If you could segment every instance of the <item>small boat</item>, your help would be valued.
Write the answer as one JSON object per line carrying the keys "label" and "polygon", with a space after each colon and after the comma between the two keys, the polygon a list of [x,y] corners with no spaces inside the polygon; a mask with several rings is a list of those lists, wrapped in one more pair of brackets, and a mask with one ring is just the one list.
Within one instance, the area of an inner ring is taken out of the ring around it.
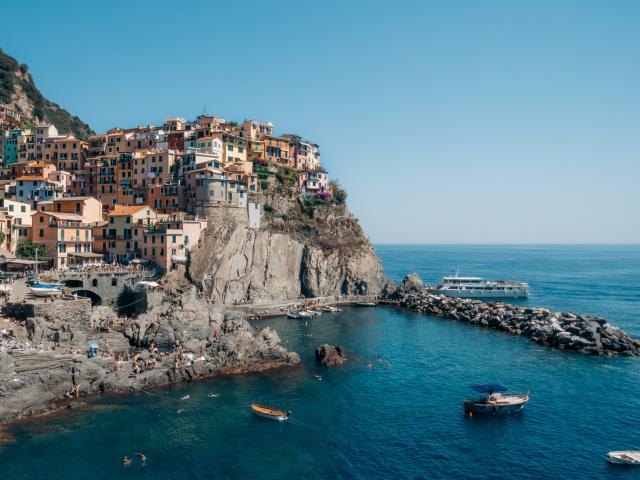
{"label": "small boat", "polygon": [[354,304],[358,307],[373,307],[377,306],[377,303],[371,302],[357,302]]}
{"label": "small boat", "polygon": [[614,464],[636,465],[640,465],[640,451],[626,450],[628,451],[614,451],[608,452],[607,457],[607,461]]}
{"label": "small boat", "polygon": [[181,396],[181,400],[186,400],[190,399],[190,395],[186,394],[188,395],[186,395],[182,397]]}
{"label": "small boat", "polygon": [[299,313],[289,311],[288,313],[287,311],[287,317],[291,319],[298,319],[302,317],[298,314]]}
{"label": "small boat", "polygon": [[64,285],[62,284],[52,284],[36,283],[29,286],[29,289],[34,295],[43,297],[46,296],[54,296],[61,295],[63,291]]}
{"label": "small boat", "polygon": [[286,421],[291,413],[291,412],[279,409],[268,407],[254,403],[252,403],[251,408],[254,413],[259,416],[280,421]]}
{"label": "small boat", "polygon": [[333,306],[325,306],[324,308],[323,306],[323,311],[333,313],[341,312],[344,311],[340,308]]}
{"label": "small boat", "polygon": [[485,414],[507,414],[520,412],[525,406],[529,400],[529,393],[523,394],[508,394],[504,395],[499,392],[507,392],[506,388],[497,384],[482,384],[480,385],[473,385],[471,388],[480,393],[484,394],[481,398],[473,400],[464,400],[464,407],[465,414],[470,415],[474,413]]}
{"label": "small boat", "polygon": [[315,313],[311,311],[308,311],[304,310],[298,312],[299,317],[306,318],[311,318],[315,316]]}

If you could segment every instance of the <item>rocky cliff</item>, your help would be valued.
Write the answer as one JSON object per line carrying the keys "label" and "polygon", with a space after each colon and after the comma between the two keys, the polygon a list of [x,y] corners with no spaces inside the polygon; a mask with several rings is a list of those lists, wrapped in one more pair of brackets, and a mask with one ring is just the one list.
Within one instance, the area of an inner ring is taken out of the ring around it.
{"label": "rocky cliff", "polygon": [[[120,318],[108,307],[91,308],[89,300],[82,300],[41,304],[24,312],[28,317],[14,325],[11,340],[0,346],[0,423],[72,405],[78,398],[100,392],[129,392],[144,388],[200,378],[259,371],[299,363],[298,354],[285,350],[275,330],[265,328],[258,332],[240,315],[223,311],[197,298],[194,287],[187,286],[183,291],[170,291],[145,313],[134,319]],[[88,338],[101,346],[98,358],[87,358],[86,351]],[[151,345],[157,345],[162,353],[154,351]]]}
{"label": "rocky cliff", "polygon": [[294,193],[275,190],[264,195],[259,200],[263,205],[262,226],[258,229],[249,229],[246,212],[242,209],[209,208],[205,213],[210,223],[197,247],[191,252],[188,274],[191,280],[216,303],[231,304],[245,302],[260,304],[289,300],[301,297],[365,294],[379,294],[384,282],[383,269],[373,247],[364,235],[357,221],[344,205],[330,204],[308,206]]}
{"label": "rocky cliff", "polygon": [[21,64],[14,58],[8,55],[0,49],[0,105],[4,105],[21,113],[23,117],[22,127],[28,128],[36,124],[40,121],[47,121],[53,123],[62,134],[70,133],[79,138],[83,139],[94,133],[88,125],[55,103],[45,98],[36,86],[26,64]]}

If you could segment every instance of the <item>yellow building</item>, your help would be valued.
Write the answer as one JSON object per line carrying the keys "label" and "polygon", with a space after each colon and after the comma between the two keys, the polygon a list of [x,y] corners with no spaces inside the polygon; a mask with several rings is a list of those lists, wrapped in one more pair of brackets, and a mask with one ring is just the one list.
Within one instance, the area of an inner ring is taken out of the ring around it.
{"label": "yellow building", "polygon": [[94,251],[102,254],[107,258],[120,262],[130,258],[134,258],[138,252],[140,246],[136,246],[133,237],[133,228],[138,227],[151,227],[155,224],[157,217],[156,211],[147,205],[131,206],[116,205],[108,215],[108,221],[94,227]]}

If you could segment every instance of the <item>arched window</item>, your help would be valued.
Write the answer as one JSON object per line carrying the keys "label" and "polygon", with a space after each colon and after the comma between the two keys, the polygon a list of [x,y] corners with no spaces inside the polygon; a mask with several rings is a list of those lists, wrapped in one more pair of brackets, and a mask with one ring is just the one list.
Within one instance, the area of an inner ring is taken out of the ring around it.
{"label": "arched window", "polygon": [[116,277],[113,277],[111,280],[111,285],[113,286],[117,286],[118,282]]}

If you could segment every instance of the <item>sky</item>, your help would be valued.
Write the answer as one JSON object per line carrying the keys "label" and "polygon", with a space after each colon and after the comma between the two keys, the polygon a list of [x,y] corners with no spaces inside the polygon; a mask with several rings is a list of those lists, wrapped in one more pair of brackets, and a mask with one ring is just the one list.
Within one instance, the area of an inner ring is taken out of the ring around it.
{"label": "sky", "polygon": [[572,1],[336,1],[113,1],[103,2],[67,1],[10,2],[3,6],[0,48],[28,65],[40,91],[101,132],[110,128],[162,123],[165,118],[179,116],[191,119],[204,112],[232,120],[254,119],[274,122],[277,133],[298,133],[320,145],[323,166],[349,190],[348,204],[374,243],[640,243],[640,1]]}

